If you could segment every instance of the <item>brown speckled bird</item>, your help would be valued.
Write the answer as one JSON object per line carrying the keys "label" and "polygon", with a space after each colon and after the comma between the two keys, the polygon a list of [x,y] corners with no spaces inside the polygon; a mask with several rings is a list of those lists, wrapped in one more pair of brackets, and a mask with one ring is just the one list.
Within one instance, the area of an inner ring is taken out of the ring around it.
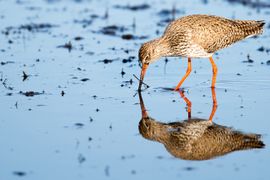
{"label": "brown speckled bird", "polygon": [[217,71],[217,67],[212,57],[215,52],[232,44],[245,38],[259,34],[263,32],[263,27],[265,23],[263,21],[247,20],[233,20],[211,15],[189,15],[176,20],[170,23],[161,37],[145,43],[141,47],[139,51],[139,60],[142,65],[139,88],[140,91],[146,70],[149,64],[154,62],[161,57],[176,57],[180,56],[188,58],[188,67],[185,75],[184,76],[175,88],[175,90],[178,90],[191,71],[191,58],[209,58],[212,65],[213,72],[212,83],[211,87],[215,87]]}
{"label": "brown speckled bird", "polygon": [[232,128],[216,124],[209,120],[193,118],[179,122],[165,123],[159,122],[149,116],[147,114],[140,92],[139,94],[142,114],[142,118],[139,123],[139,129],[140,133],[144,138],[162,143],[165,147],[169,153],[178,158],[189,160],[205,160],[224,155],[231,152],[241,150],[257,148],[264,148],[264,143],[260,140],[261,135],[257,134],[249,133],[244,133],[240,131],[235,130]]}

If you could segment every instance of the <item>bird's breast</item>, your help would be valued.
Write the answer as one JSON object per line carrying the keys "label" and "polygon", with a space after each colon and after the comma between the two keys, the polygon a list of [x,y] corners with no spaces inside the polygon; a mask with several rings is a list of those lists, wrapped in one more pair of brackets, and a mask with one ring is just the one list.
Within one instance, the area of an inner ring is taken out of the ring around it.
{"label": "bird's breast", "polygon": [[173,48],[173,56],[178,56],[194,58],[207,58],[212,56],[213,54],[214,53],[209,53],[203,48],[199,45],[198,44],[194,44],[190,43],[189,45],[183,46],[180,44],[176,47]]}

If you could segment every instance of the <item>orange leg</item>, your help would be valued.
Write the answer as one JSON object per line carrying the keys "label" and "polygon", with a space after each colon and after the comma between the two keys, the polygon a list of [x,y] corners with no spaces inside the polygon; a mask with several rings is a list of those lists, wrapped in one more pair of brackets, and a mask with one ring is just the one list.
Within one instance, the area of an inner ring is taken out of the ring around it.
{"label": "orange leg", "polygon": [[218,69],[212,57],[209,58],[209,59],[211,63],[213,72],[212,80],[212,84],[211,87],[214,88],[215,88],[216,78],[218,70]]}
{"label": "orange leg", "polygon": [[184,76],[175,88],[174,90],[176,91],[179,90],[180,87],[185,80],[189,75],[192,69],[191,64],[191,58],[188,58],[188,67],[186,71],[186,74]]}
{"label": "orange leg", "polygon": [[183,98],[187,105],[188,119],[191,119],[191,106],[192,104],[190,100],[186,97],[185,96],[183,91],[179,90],[179,91],[181,98]]}
{"label": "orange leg", "polygon": [[215,88],[211,88],[212,94],[213,105],[211,114],[209,118],[209,119],[211,122],[217,109],[217,102],[216,97]]}

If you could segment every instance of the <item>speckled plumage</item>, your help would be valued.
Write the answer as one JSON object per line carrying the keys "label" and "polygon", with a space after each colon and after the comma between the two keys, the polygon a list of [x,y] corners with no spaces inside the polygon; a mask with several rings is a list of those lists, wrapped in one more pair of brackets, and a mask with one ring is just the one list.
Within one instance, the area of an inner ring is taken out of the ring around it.
{"label": "speckled plumage", "polygon": [[187,160],[205,160],[209,159],[229,153],[234,151],[247,149],[260,148],[264,147],[264,143],[260,139],[260,135],[256,134],[248,134],[240,132],[228,127],[219,125],[212,122],[208,120],[200,119],[191,119],[180,122],[166,123],[156,122],[151,116],[146,118],[142,118],[139,124],[139,128],[141,135],[147,139],[157,141],[163,144],[170,153],[175,157]]}
{"label": "speckled plumage", "polygon": [[196,57],[211,57],[213,53],[234,43],[245,38],[262,33],[263,29],[264,21],[244,20],[233,20],[217,16],[207,15],[190,15],[178,19],[170,23],[161,37],[151,41],[147,42],[141,46],[139,53],[139,57],[141,61],[154,61],[160,57],[167,56],[173,56]]}
{"label": "speckled plumage", "polygon": [[187,120],[176,122],[169,123],[165,123],[159,122],[149,116],[147,112],[140,92],[139,91],[139,95],[142,117],[139,123],[139,132],[144,138],[162,143],[171,154],[176,157],[187,160],[205,160],[224,155],[231,152],[241,150],[257,148],[263,148],[264,144],[260,138],[262,136],[258,134],[248,133],[244,133],[240,131],[234,130],[233,128],[220,125],[214,123],[210,120],[201,119],[195,118],[191,118]]}
{"label": "speckled plumage", "polygon": [[245,38],[262,33],[263,31],[264,21],[246,20],[233,20],[221,17],[210,15],[189,15],[176,20],[170,23],[161,37],[147,42],[142,45],[139,51],[139,61],[142,65],[140,80],[138,90],[141,90],[143,79],[149,64],[154,62],[161,57],[178,56],[188,57],[188,67],[185,75],[175,88],[175,91],[179,89],[191,71],[191,58],[209,58],[212,65],[213,72],[212,83],[211,87],[214,88],[216,80],[217,72],[218,71],[212,56],[215,52],[232,44]]}

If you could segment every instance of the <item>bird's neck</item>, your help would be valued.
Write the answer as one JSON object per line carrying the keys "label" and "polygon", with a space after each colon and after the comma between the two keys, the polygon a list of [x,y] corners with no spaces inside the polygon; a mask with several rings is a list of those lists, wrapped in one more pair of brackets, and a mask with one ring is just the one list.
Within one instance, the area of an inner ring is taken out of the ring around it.
{"label": "bird's neck", "polygon": [[169,126],[165,124],[159,122],[155,122],[155,126],[152,126],[153,133],[152,140],[159,141],[157,142],[163,143],[167,141],[168,141],[168,140],[170,136],[170,134],[168,130],[169,130]]}
{"label": "bird's neck", "polygon": [[161,37],[160,38],[154,39],[151,43],[155,54],[155,58],[157,59],[162,57],[171,56],[169,44],[166,40],[165,38]]}

